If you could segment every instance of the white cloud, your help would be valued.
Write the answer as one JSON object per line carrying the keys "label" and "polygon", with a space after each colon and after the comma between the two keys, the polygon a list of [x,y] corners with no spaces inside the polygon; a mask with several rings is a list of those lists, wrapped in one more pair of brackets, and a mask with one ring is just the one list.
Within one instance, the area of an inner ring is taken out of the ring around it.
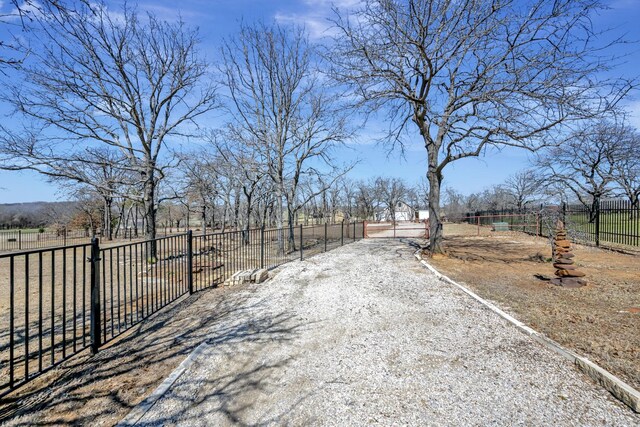
{"label": "white cloud", "polygon": [[176,20],[180,17],[185,22],[193,21],[202,16],[203,11],[198,11],[172,7],[167,7],[152,3],[139,3],[139,8],[142,10],[153,13],[158,19],[171,22]]}
{"label": "white cloud", "polygon": [[[6,15],[2,17],[3,21],[8,22],[21,20],[23,16],[28,15],[35,15],[40,13],[41,4],[35,1],[31,2],[24,2],[20,5],[19,9],[15,7],[10,11],[6,13]],[[5,2],[0,1],[0,10],[2,10]]]}
{"label": "white cloud", "polygon": [[310,39],[319,39],[325,37],[334,35],[336,30],[333,28],[333,24],[330,20],[334,15],[332,8],[335,7],[342,10],[355,8],[362,3],[362,0],[305,0],[304,3],[307,7],[305,11],[301,13],[288,13],[278,12],[275,16],[275,20],[280,23],[301,25],[305,27],[309,33]]}
{"label": "white cloud", "polygon": [[320,39],[324,37],[333,35],[334,31],[331,27],[332,25],[330,21],[328,21],[326,17],[317,16],[309,14],[286,14],[278,12],[275,16],[275,20],[279,23],[286,24],[293,24],[303,26],[308,31],[310,39]]}

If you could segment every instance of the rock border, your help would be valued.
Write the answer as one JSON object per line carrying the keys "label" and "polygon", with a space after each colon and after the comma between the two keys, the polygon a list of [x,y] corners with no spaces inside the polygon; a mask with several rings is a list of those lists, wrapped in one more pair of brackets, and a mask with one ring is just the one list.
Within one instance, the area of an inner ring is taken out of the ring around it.
{"label": "rock border", "polygon": [[640,413],[640,392],[606,370],[586,358],[579,355],[565,348],[558,343],[533,329],[516,319],[493,304],[485,300],[466,287],[454,281],[441,273],[423,259],[420,254],[421,250],[417,250],[414,254],[421,264],[435,275],[440,280],[455,286],[492,311],[504,319],[511,323],[522,332],[548,348],[572,362],[583,372],[603,387],[619,400],[628,406],[636,413]]}
{"label": "rock border", "polygon": [[210,346],[206,342],[202,343],[185,358],[175,370],[145,399],[131,410],[121,421],[116,424],[117,427],[124,427],[135,426],[146,414],[153,406],[170,388],[178,379],[194,362],[197,357]]}

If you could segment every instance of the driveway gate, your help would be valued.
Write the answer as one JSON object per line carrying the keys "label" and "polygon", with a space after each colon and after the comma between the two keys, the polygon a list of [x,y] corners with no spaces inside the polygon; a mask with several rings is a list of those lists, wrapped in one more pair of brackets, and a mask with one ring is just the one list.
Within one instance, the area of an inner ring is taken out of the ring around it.
{"label": "driveway gate", "polygon": [[398,221],[394,222],[370,222],[365,223],[365,238],[420,238],[429,239],[429,222],[427,221],[416,222],[410,221]]}

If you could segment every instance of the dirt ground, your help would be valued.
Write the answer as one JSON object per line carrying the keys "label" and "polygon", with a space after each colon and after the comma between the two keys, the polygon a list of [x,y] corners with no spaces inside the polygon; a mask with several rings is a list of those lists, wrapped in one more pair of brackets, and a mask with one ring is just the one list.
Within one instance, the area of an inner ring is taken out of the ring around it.
{"label": "dirt ground", "polygon": [[576,264],[585,274],[589,285],[576,289],[561,288],[535,276],[536,274],[552,278],[555,270],[551,264],[551,248],[548,240],[517,232],[494,232],[482,227],[479,237],[475,226],[446,224],[444,230],[447,255],[427,259],[431,264],[444,274],[469,287],[484,298],[491,300],[533,328],[565,346],[592,360],[619,377],[636,389],[640,388],[640,256],[573,244]]}
{"label": "dirt ground", "polygon": [[[0,400],[0,425],[30,426],[35,425],[113,425],[139,403],[167,377],[194,348],[204,340],[211,337],[209,329],[204,326],[251,308],[240,305],[229,305],[225,298],[226,293],[241,290],[241,286],[231,289],[225,288],[214,289],[185,297],[142,322],[91,358],[88,351],[70,359],[59,367],[35,380],[24,387]],[[230,338],[238,331],[227,331]]]}

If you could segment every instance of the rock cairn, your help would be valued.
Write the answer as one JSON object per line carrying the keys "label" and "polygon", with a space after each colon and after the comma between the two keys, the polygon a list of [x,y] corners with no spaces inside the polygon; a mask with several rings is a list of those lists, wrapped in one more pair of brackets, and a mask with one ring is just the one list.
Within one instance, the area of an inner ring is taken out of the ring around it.
{"label": "rock cairn", "polygon": [[554,243],[553,265],[556,269],[555,274],[557,277],[551,280],[553,284],[564,287],[575,288],[586,285],[586,280],[580,279],[586,275],[582,272],[574,265],[574,255],[571,251],[571,244],[567,237],[567,232],[562,223],[558,223]]}

